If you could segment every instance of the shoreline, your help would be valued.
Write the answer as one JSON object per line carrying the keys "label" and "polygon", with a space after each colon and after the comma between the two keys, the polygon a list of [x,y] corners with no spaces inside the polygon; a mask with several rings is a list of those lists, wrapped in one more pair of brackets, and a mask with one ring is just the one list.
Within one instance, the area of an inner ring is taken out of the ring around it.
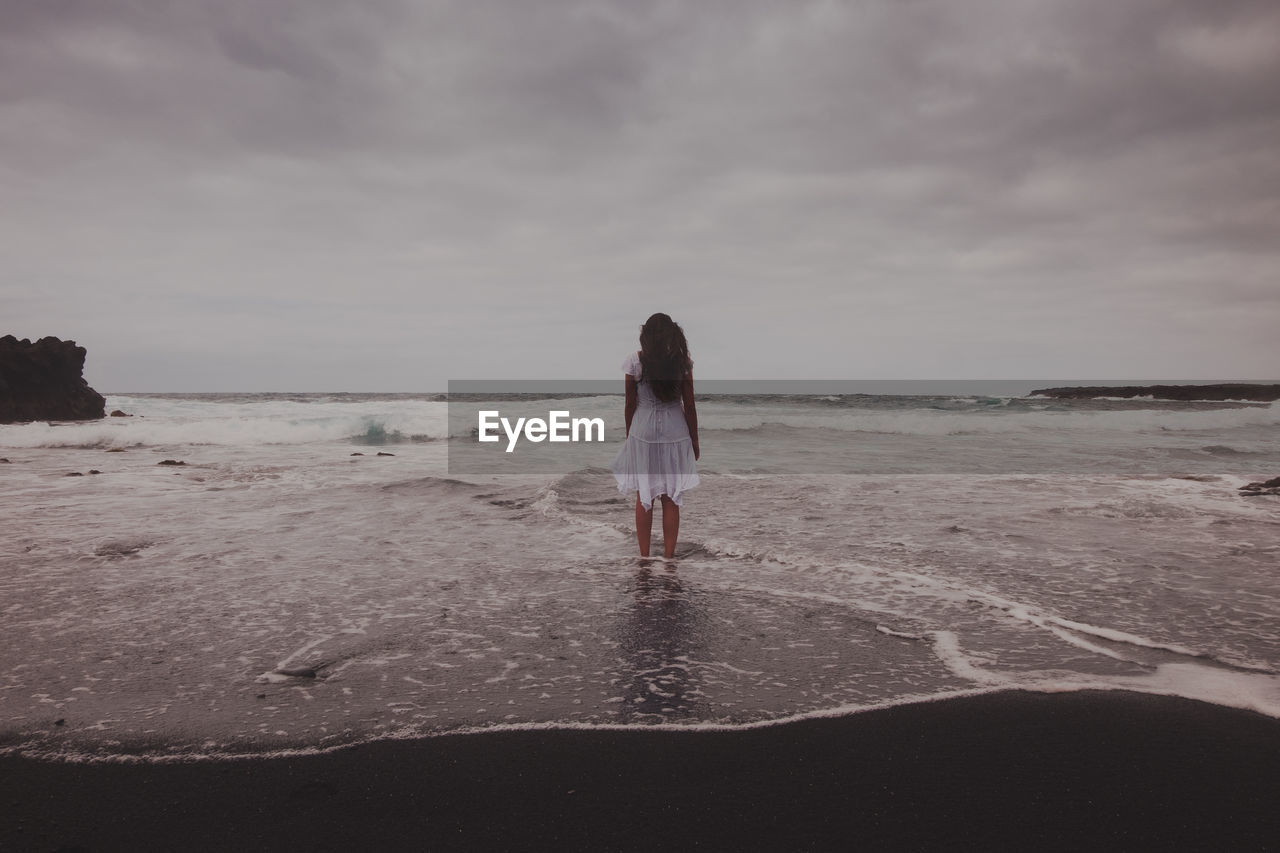
{"label": "shoreline", "polygon": [[37,740],[17,734],[9,743],[0,743],[0,763],[11,759],[72,767],[102,765],[156,766],[178,764],[208,764],[316,759],[349,751],[398,744],[423,744],[439,740],[473,737],[575,734],[706,736],[771,730],[812,723],[896,712],[906,709],[1000,696],[1129,695],[1200,704],[1227,712],[1248,714],[1280,724],[1280,717],[1246,703],[1234,704],[1192,694],[1150,690],[1137,686],[1094,684],[1082,685],[985,686],[894,699],[878,704],[840,706],[742,722],[648,722],[548,720],[542,721],[476,723],[435,729],[406,729],[324,737],[321,742],[269,735],[245,743],[236,752],[208,748],[193,737],[177,738],[185,729],[120,740]]}
{"label": "shoreline", "polygon": [[9,805],[0,824],[0,849],[304,849],[651,849],[655,846],[754,849],[950,848],[1028,846],[1042,848],[1263,849],[1280,835],[1272,794],[1280,788],[1280,721],[1259,714],[1180,698],[1112,691],[1047,694],[1010,691],[965,696],[739,730],[508,730],[367,743],[310,755],[179,762],[60,762],[0,755],[0,801]]}

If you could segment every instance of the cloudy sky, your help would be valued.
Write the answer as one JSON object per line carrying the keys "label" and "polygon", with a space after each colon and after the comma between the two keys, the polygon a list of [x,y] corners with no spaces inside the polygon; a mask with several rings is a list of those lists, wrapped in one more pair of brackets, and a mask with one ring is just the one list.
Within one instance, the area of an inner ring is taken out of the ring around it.
{"label": "cloudy sky", "polygon": [[610,378],[650,312],[665,310],[683,324],[704,378],[1280,378],[1280,3],[1225,0],[768,0],[457,0],[0,0],[0,334],[71,337],[89,349],[88,379],[101,390],[437,390],[450,378]]}

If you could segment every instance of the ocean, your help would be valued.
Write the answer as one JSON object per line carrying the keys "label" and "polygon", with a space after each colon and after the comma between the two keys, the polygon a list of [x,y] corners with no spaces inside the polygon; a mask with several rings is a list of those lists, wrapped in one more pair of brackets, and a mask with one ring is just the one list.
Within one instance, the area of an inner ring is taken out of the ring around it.
{"label": "ocean", "polygon": [[986,691],[1120,689],[1187,697],[1280,716],[1280,497],[1241,495],[1239,486],[1280,475],[1280,403],[1040,399],[1028,383],[950,383],[945,387],[902,384],[872,393],[721,393],[699,397],[702,485],[685,496],[678,554],[672,562],[637,558],[631,497],[619,495],[607,466],[623,435],[622,396],[493,395],[492,407],[527,416],[561,408],[606,422],[606,442],[562,447],[545,466],[506,467],[502,451],[474,461],[475,431],[455,427],[444,394],[109,394],[106,407],[133,415],[96,422],[0,426],[0,721],[0,752],[74,759],[167,759],[318,751],[361,742],[498,728],[748,727]]}

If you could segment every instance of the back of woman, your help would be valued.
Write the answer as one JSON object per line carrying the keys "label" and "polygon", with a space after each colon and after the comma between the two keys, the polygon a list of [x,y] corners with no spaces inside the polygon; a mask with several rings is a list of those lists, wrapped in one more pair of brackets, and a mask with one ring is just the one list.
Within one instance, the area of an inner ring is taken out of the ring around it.
{"label": "back of woman", "polygon": [[667,314],[653,314],[640,330],[641,349],[624,359],[626,440],[611,466],[621,493],[636,492],[637,534],[641,556],[649,556],[653,502],[659,498],[663,506],[664,553],[668,558],[674,555],[683,492],[699,485],[695,464],[700,454],[693,390],[692,362],[683,330]]}

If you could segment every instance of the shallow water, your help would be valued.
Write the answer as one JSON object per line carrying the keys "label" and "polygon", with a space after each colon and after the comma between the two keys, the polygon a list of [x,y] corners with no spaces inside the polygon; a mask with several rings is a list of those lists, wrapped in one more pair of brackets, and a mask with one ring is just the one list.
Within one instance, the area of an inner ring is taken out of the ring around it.
{"label": "shallow water", "polygon": [[[445,403],[426,395],[111,397],[107,405],[144,416],[89,424],[0,426],[0,501],[4,508],[0,544],[0,746],[29,753],[188,755],[319,748],[358,741],[502,725],[742,725],[1003,687],[1058,690],[1111,687],[1177,694],[1280,716],[1280,498],[1240,496],[1238,485],[1278,474],[1280,407],[1103,401],[1072,404],[1017,398],[719,398],[702,402],[702,486],[687,496],[676,562],[635,557],[631,507],[600,463],[608,448],[583,448],[579,466],[523,475],[448,464],[465,435],[446,440]],[[573,401],[574,410],[607,417],[612,438],[620,435],[620,397]]]}

